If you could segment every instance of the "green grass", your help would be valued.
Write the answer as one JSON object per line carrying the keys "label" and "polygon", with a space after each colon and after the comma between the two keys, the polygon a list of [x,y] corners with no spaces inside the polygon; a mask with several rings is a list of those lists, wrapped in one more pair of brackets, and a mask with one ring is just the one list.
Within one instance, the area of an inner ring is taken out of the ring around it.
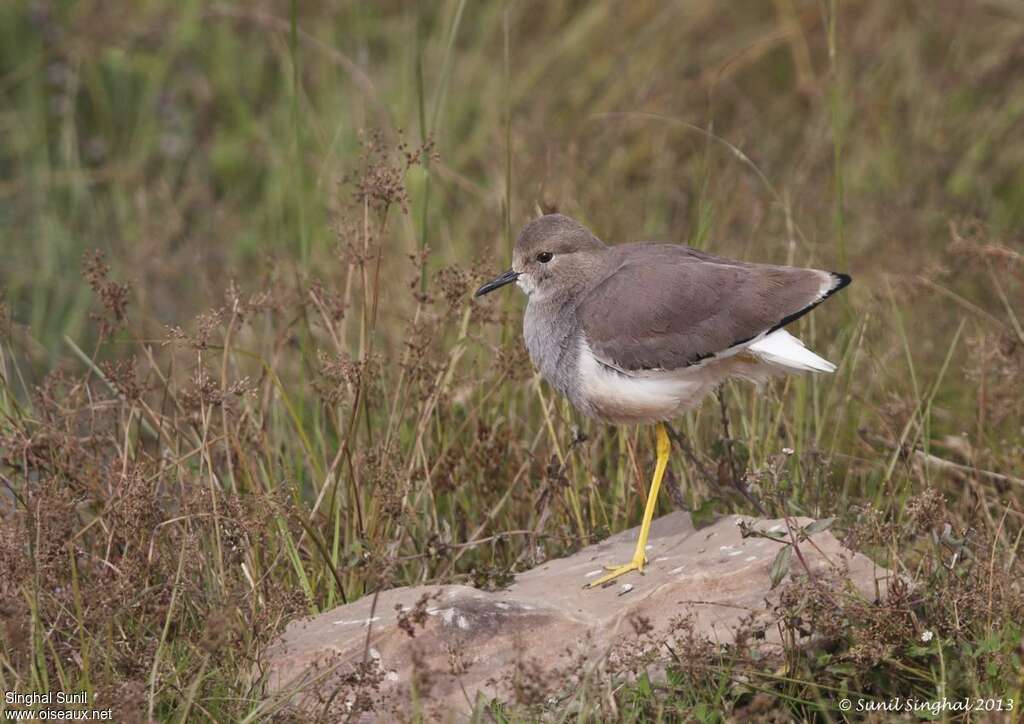
{"label": "green grass", "polygon": [[[718,719],[759,715],[838,721],[839,694],[1020,697],[1024,446],[1021,229],[1024,225],[1024,77],[1018,72],[1024,29],[1010,4],[988,3],[966,15],[954,7],[782,0],[737,9],[718,3],[209,3],[152,1],[126,11],[99,1],[0,3],[0,606],[0,689],[87,689],[118,703],[120,719],[235,721],[266,716],[254,664],[285,623],[384,587],[432,581],[499,585],[543,555],[557,556],[638,522],[653,452],[650,431],[590,424],[533,375],[519,337],[522,301],[513,293],[473,303],[470,290],[507,262],[515,230],[543,207],[579,216],[606,240],[677,239],[729,256],[850,271],[855,285],[796,326],[801,339],[841,366],[835,376],[790,378],[761,393],[741,383],[723,388],[730,440],[716,400],[678,421],[711,479],[677,453],[670,464],[688,507],[706,514],[755,511],[716,471],[737,468],[771,515],[837,516],[835,529],[859,549],[914,581],[920,594],[876,610],[833,593],[805,619],[829,634],[823,647],[789,646],[784,660],[758,660],[750,649],[706,650],[693,640],[661,679],[626,670],[567,684],[554,711],[546,701],[493,702],[487,719]],[[82,275],[85,253],[102,249],[110,271]],[[795,611],[821,594],[795,583],[788,594]],[[119,284],[129,284],[127,317],[120,319]]]}

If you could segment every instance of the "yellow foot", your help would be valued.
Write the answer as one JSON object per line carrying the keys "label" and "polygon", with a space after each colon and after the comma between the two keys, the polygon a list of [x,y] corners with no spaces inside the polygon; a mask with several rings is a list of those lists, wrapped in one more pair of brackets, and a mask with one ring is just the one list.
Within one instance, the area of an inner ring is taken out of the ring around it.
{"label": "yellow foot", "polygon": [[605,575],[587,584],[585,588],[596,588],[614,580],[623,575],[632,571],[642,572],[646,561],[643,558],[639,559],[635,559],[629,563],[623,565],[610,567],[605,567],[609,572]]}

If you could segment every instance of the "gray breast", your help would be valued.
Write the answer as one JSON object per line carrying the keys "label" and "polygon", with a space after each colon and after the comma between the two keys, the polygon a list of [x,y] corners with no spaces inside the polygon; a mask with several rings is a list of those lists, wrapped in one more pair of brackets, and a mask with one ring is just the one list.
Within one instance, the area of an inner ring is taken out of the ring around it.
{"label": "gray breast", "polygon": [[523,321],[524,338],[531,360],[547,381],[578,406],[581,401],[577,399],[579,385],[577,372],[580,340],[582,329],[574,310],[565,309],[560,305],[542,301],[531,301],[527,306]]}

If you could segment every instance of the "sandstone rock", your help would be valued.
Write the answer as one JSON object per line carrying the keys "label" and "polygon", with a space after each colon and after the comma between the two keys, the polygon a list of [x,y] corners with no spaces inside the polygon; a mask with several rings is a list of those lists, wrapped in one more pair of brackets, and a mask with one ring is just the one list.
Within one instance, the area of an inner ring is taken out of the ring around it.
{"label": "sandstone rock", "polygon": [[[639,631],[665,632],[687,615],[691,631],[718,643],[731,643],[740,623],[764,630],[758,646],[777,650],[781,644],[773,610],[781,586],[771,589],[773,562],[784,543],[757,535],[742,537],[739,516],[729,516],[697,531],[686,513],[676,512],[654,521],[648,548],[648,565],[643,575],[632,573],[602,589],[584,591],[583,584],[600,574],[603,565],[628,561],[639,529],[627,530],[566,558],[552,560],[518,576],[506,591],[486,592],[459,585],[408,587],[385,591],[290,626],[268,659],[270,698],[312,708],[330,696],[336,711],[374,707],[379,713],[408,711],[414,700],[434,717],[466,715],[478,697],[509,696],[514,678],[527,671],[535,680],[572,664],[605,659],[618,643],[636,639]],[[885,590],[888,573],[867,558],[843,548],[830,532],[811,529],[810,539],[799,543],[801,556],[793,556],[790,569],[797,575],[804,573],[804,560],[815,575],[843,571],[870,601]],[[809,519],[754,521],[751,528],[790,539],[790,532],[811,524]]]}

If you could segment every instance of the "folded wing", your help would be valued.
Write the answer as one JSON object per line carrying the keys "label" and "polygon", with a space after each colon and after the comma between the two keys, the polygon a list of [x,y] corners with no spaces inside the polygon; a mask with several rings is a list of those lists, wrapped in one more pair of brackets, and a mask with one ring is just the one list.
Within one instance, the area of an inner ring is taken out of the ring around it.
{"label": "folded wing", "polygon": [[590,349],[603,364],[625,371],[652,369],[670,370],[694,365],[763,338],[800,317],[850,282],[849,276],[820,270],[746,263],[715,258],[680,245],[648,244],[643,255],[623,253],[622,262],[615,271],[586,295],[580,307],[583,330]]}

